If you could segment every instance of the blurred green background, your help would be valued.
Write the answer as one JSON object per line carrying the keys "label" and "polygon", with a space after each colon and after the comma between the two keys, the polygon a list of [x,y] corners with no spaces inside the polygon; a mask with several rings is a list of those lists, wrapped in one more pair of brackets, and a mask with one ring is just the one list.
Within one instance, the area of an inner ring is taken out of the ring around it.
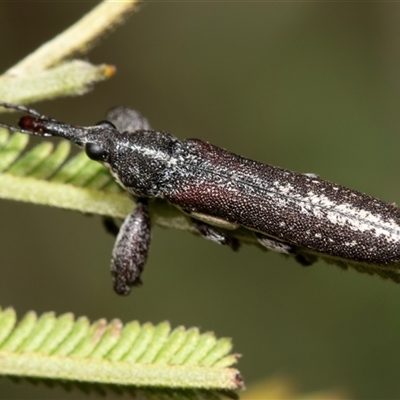
{"label": "blurred green background", "polygon": [[[94,63],[108,62],[117,66],[117,76],[99,85],[89,95],[34,105],[43,113],[70,123],[89,125],[102,120],[108,107],[127,104],[140,110],[155,128],[169,131],[180,138],[197,137],[254,159],[303,172],[309,172],[391,202],[400,202],[400,185],[398,180],[400,137],[400,3],[210,2],[159,2],[146,4],[130,20],[87,56]],[[237,253],[184,232],[154,228],[150,258],[144,273],[144,286],[123,299],[112,292],[108,266],[114,239],[102,230],[99,218],[62,210],[0,200],[1,306],[14,306],[21,317],[27,310],[66,312],[89,316],[93,320],[101,317],[156,322],[169,319],[173,327],[181,324],[214,331],[217,335],[233,337],[236,352],[244,354],[238,365],[248,386],[261,379],[279,374],[292,378],[305,391],[336,387],[345,388],[357,399],[400,399],[400,285],[321,263],[307,269],[284,257],[245,246]],[[63,30],[94,6],[93,2],[0,2],[0,66],[3,71],[41,44]],[[0,399],[53,399],[84,398],[77,392],[71,393],[23,384],[16,385],[4,379],[0,381]]]}

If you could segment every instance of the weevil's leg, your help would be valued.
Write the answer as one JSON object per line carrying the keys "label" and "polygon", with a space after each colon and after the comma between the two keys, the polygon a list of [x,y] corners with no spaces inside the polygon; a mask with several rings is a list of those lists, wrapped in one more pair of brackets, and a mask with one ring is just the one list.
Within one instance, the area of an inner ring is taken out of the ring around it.
{"label": "weevil's leg", "polygon": [[269,237],[255,231],[255,235],[259,243],[268,249],[276,252],[289,255],[293,255],[296,261],[303,266],[308,266],[314,263],[317,259],[317,257],[312,255],[308,256],[300,253],[298,253],[296,246],[291,245],[273,238]]}
{"label": "weevil's leg", "polygon": [[314,173],[304,173],[302,174],[307,176],[307,177],[315,179],[319,179],[319,175]]}
{"label": "weevil's leg", "polygon": [[142,283],[140,277],[147,259],[150,242],[150,238],[151,230],[147,199],[138,198],[136,208],[131,214],[127,216],[120,228],[113,250],[111,264],[111,272],[114,284],[114,289],[118,295],[129,295],[132,286],[138,286]]}
{"label": "weevil's leg", "polygon": [[126,107],[116,107],[110,110],[109,110],[106,117],[108,121],[114,124],[118,131],[122,132],[126,131],[133,132],[139,130],[147,130],[151,129],[147,119],[143,117],[140,113],[134,110],[130,109]]}
{"label": "weevil's leg", "polygon": [[296,254],[295,256],[295,260],[301,265],[306,267],[311,265],[315,263],[318,259],[318,257],[317,256],[300,254]]}
{"label": "weevil's leg", "polygon": [[105,216],[103,217],[102,218],[102,222],[103,226],[107,232],[115,237],[117,237],[118,234],[120,229],[116,222],[115,222],[114,218],[106,216]]}
{"label": "weevil's leg", "polygon": [[230,247],[235,251],[239,249],[240,244],[239,240],[233,237],[227,235],[217,228],[202,221],[192,218],[191,219],[193,225],[196,229],[203,237],[219,244],[226,245]]}
{"label": "weevil's leg", "polygon": [[254,232],[255,236],[256,236],[259,243],[268,249],[279,253],[288,254],[292,255],[296,253],[296,251],[295,247],[286,243],[277,240],[273,238],[269,237],[257,232]]}

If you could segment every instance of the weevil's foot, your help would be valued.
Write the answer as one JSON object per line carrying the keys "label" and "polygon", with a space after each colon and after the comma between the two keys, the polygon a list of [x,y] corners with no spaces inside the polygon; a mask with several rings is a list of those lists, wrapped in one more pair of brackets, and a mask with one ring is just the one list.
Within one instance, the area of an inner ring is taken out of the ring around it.
{"label": "weevil's foot", "polygon": [[309,254],[304,254],[297,252],[299,251],[297,247],[293,245],[280,241],[274,238],[269,237],[255,231],[255,235],[257,238],[258,242],[266,248],[273,251],[280,253],[294,256],[296,261],[303,266],[309,266],[316,262],[318,258],[317,256]]}
{"label": "weevil's foot", "polygon": [[279,253],[288,254],[295,254],[296,250],[296,248],[292,245],[282,242],[276,239],[262,234],[257,232],[254,233],[254,234],[261,245],[268,249]]}
{"label": "weevil's foot", "polygon": [[300,264],[305,267],[311,266],[313,264],[317,261],[317,257],[312,255],[296,254],[295,256],[295,260]]}
{"label": "weevil's foot", "polygon": [[104,229],[105,227],[106,232],[114,236],[115,237],[118,235],[120,227],[119,229],[119,227],[116,223],[114,219],[111,217],[105,216],[103,217],[102,218],[102,222]]}
{"label": "weevil's foot", "polygon": [[125,296],[129,295],[131,291],[132,287],[142,286],[142,282],[140,278],[137,278],[132,281],[126,280],[125,278],[123,279],[114,279],[114,290],[118,295]]}
{"label": "weevil's foot", "polygon": [[319,179],[319,175],[314,173],[304,173],[302,174],[310,178],[315,179]]}
{"label": "weevil's foot", "polygon": [[226,244],[230,246],[233,251],[238,251],[238,248],[239,250],[241,244],[239,240],[236,238],[231,237],[230,239],[230,243]]}
{"label": "weevil's foot", "polygon": [[193,225],[200,234],[205,238],[219,244],[228,246],[236,252],[240,246],[240,241],[233,237],[227,235],[219,229],[205,222],[195,219],[196,218],[191,218]]}
{"label": "weevil's foot", "polygon": [[125,296],[129,295],[131,291],[131,286],[127,284],[124,282],[119,281],[115,281],[113,286],[114,290],[118,295]]}

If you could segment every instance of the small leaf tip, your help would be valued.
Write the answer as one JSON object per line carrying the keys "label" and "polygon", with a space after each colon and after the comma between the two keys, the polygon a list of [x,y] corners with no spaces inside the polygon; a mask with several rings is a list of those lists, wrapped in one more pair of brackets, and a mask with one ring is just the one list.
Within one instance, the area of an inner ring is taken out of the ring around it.
{"label": "small leaf tip", "polygon": [[104,73],[105,77],[109,78],[113,76],[116,72],[116,67],[112,65],[107,65],[109,64],[105,65]]}

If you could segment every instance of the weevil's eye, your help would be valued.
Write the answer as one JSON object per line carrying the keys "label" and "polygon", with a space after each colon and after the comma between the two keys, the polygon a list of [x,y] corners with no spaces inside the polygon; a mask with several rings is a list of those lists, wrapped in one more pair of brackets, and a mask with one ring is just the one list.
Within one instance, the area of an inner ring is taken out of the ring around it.
{"label": "weevil's eye", "polygon": [[96,124],[96,126],[101,126],[110,128],[115,129],[116,129],[115,125],[109,121],[107,120],[103,120]]}
{"label": "weevil's eye", "polygon": [[88,157],[93,160],[98,161],[104,161],[107,156],[108,152],[103,148],[99,145],[95,143],[86,143],[85,147],[85,151]]}

